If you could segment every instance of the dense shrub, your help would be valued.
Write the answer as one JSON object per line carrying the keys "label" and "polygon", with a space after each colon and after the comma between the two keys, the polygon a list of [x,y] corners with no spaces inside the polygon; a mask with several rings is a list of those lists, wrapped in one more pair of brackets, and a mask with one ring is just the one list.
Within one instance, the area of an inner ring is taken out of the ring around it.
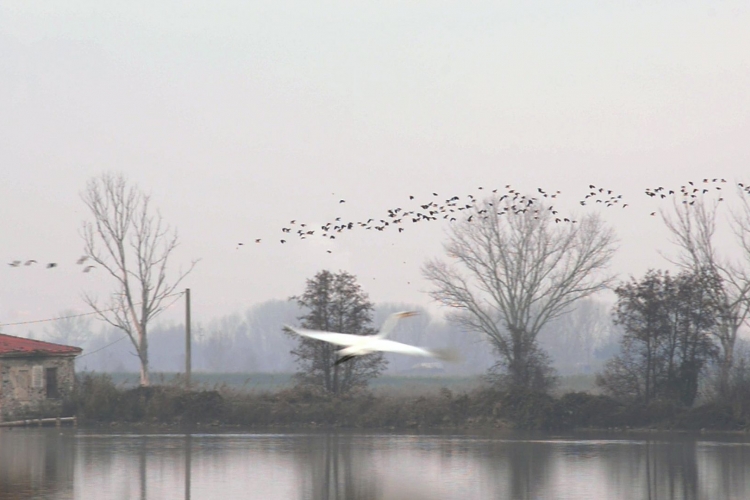
{"label": "dense shrub", "polygon": [[114,385],[110,376],[106,374],[90,374],[82,377],[77,381],[73,399],[75,403],[78,415],[81,417],[105,421],[115,420],[120,417],[117,412],[118,403],[121,392]]}
{"label": "dense shrub", "polygon": [[648,403],[649,404],[637,403],[624,407],[618,419],[624,426],[635,427],[673,428],[672,423],[676,416],[689,410],[677,402],[670,400],[656,400]]}
{"label": "dense shrub", "polygon": [[494,409],[495,416],[508,420],[518,429],[537,429],[548,430],[561,428],[561,421],[559,410],[553,397],[546,393],[519,389],[507,392],[496,405]]}
{"label": "dense shrub", "polygon": [[187,391],[176,386],[161,385],[123,390],[116,387],[108,375],[86,375],[78,381],[72,401],[78,416],[84,420],[103,422],[117,421],[122,422],[192,423],[209,422],[224,417],[225,407],[223,397],[216,391]]}
{"label": "dense shrub", "polygon": [[689,430],[716,429],[733,430],[739,430],[747,427],[748,423],[747,418],[738,417],[734,413],[731,405],[712,403],[700,406],[675,416],[673,423],[674,428]]}
{"label": "dense shrub", "polygon": [[622,425],[621,415],[624,405],[607,396],[601,395],[594,395],[583,392],[574,392],[563,395],[557,402],[559,414],[561,418],[561,426],[567,428],[603,428]]}
{"label": "dense shrub", "polygon": [[310,387],[296,387],[274,392],[243,392],[227,388],[188,391],[178,385],[165,385],[127,389],[117,388],[106,375],[87,375],[80,380],[72,402],[78,415],[83,421],[136,423],[140,422],[179,425],[216,424],[252,427],[286,426],[368,428],[396,429],[475,426],[510,427],[529,430],[552,430],[582,428],[649,427],[684,429],[740,429],[748,426],[748,419],[730,404],[709,404],[691,410],[670,401],[654,401],[647,405],[624,405],[609,397],[579,392],[566,394],[558,399],[544,393],[526,390],[504,391],[486,387],[458,395],[445,388],[437,392],[415,396],[386,394],[376,395],[364,390],[338,396]]}

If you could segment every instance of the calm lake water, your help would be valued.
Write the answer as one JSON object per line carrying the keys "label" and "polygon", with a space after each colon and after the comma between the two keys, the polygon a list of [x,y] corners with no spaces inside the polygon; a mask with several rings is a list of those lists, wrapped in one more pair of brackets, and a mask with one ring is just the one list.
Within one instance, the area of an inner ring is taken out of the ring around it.
{"label": "calm lake water", "polygon": [[0,429],[0,499],[235,499],[578,499],[750,499],[750,442],[745,436],[623,435],[451,434],[314,433],[280,434],[265,433],[217,434],[149,434],[72,429]]}

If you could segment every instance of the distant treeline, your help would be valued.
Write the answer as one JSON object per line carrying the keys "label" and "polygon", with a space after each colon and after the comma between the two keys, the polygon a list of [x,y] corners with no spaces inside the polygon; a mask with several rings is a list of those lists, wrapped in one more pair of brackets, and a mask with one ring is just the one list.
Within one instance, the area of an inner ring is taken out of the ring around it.
{"label": "distant treeline", "polygon": [[[195,372],[295,372],[291,351],[295,340],[282,333],[282,324],[296,325],[302,312],[294,301],[271,300],[248,308],[244,314],[234,314],[193,324],[192,366]],[[452,347],[462,355],[462,363],[437,365],[428,360],[398,355],[388,355],[387,374],[426,374],[467,375],[484,373],[498,360],[490,344],[479,334],[462,331],[421,307],[407,304],[381,304],[376,306],[373,323],[376,327],[392,312],[403,310],[418,310],[421,314],[402,322],[393,333],[393,338],[402,342],[428,347]],[[620,335],[612,323],[609,305],[593,300],[581,300],[570,313],[550,323],[541,334],[540,343],[552,356],[555,366],[561,374],[594,373],[617,351]],[[76,366],[78,371],[117,372],[138,372],[139,364],[129,339],[123,338],[124,334],[88,317],[58,320],[35,337],[45,340],[79,346],[85,349]],[[184,370],[184,324],[155,324],[150,328],[149,339],[151,370],[155,372],[180,372]]]}

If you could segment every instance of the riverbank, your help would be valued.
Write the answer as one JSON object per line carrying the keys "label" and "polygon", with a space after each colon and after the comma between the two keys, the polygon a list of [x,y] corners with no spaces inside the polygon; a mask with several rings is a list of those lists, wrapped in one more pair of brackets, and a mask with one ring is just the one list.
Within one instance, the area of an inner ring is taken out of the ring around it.
{"label": "riverbank", "polygon": [[85,375],[79,382],[75,396],[65,407],[77,416],[81,424],[233,427],[252,428],[346,428],[360,429],[499,428],[526,430],[625,429],[743,431],[750,428],[750,418],[741,408],[730,405],[709,404],[693,408],[684,408],[672,402],[654,402],[648,405],[626,406],[606,396],[574,391],[558,397],[532,392],[505,392],[486,387],[459,392],[444,388],[421,395],[365,391],[337,397],[309,388],[292,387],[276,391],[244,391],[232,388],[188,391],[177,385],[157,385],[149,387],[118,388],[107,375]]}

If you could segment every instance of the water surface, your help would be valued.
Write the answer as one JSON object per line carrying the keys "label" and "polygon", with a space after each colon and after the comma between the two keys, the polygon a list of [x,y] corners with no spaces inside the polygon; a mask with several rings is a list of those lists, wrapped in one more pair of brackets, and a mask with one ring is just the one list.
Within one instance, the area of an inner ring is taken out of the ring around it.
{"label": "water surface", "polygon": [[0,429],[0,498],[7,499],[236,499],[506,499],[750,499],[750,443],[744,436],[620,435],[597,436],[522,434],[484,434],[278,433],[161,434],[64,429]]}

